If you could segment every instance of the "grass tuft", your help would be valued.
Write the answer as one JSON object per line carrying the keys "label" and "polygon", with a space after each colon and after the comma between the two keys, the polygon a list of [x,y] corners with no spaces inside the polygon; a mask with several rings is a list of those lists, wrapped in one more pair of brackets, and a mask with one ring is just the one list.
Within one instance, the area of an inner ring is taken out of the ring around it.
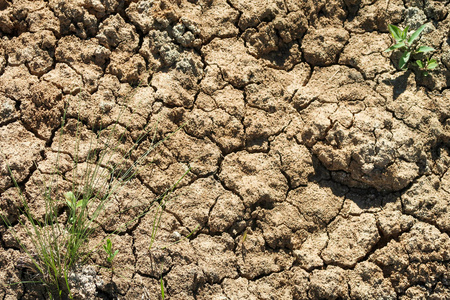
{"label": "grass tuft", "polygon": [[[150,154],[163,142],[170,138],[180,127],[174,132],[157,142],[155,140],[158,122],[152,127],[147,126],[141,135],[126,149],[127,140],[126,136],[127,128],[119,124],[122,113],[119,114],[114,124],[109,126],[106,130],[98,130],[95,134],[86,130],[80,119],[66,119],[66,106],[57,138],[58,143],[55,162],[50,173],[44,176],[40,183],[40,202],[44,207],[38,210],[30,205],[15,178],[8,164],[7,167],[21,202],[18,221],[13,225],[4,211],[0,211],[1,217],[11,235],[26,255],[27,259],[22,265],[30,270],[29,279],[20,283],[38,283],[44,286],[50,298],[72,298],[70,276],[75,267],[86,263],[91,254],[103,246],[108,255],[107,261],[111,264],[118,251],[114,251],[109,236],[152,211],[151,208],[156,206],[155,220],[150,239],[150,248],[153,243],[168,197],[188,171],[162,195],[139,206],[139,214],[131,220],[121,224],[117,230],[109,234],[99,243],[91,248],[87,247],[89,238],[102,224],[100,218],[111,199],[137,175]],[[134,161],[132,155],[144,140],[150,140],[150,146]],[[66,164],[59,165],[68,154],[74,162],[70,171]],[[126,211],[121,211],[107,218],[111,220]],[[63,152],[70,144],[73,148],[70,153]],[[38,165],[35,172],[39,171]],[[149,135],[153,131],[153,136]]]}

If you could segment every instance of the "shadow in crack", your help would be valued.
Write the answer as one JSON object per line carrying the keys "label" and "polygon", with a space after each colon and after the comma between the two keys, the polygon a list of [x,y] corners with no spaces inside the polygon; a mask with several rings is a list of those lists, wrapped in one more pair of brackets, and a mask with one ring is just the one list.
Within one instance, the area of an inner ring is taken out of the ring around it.
{"label": "shadow in crack", "polygon": [[290,42],[289,44],[280,46],[278,51],[272,51],[268,53],[257,56],[257,58],[261,58],[267,62],[272,68],[288,70],[292,69],[296,64],[301,54],[299,52],[300,45],[295,42]]}
{"label": "shadow in crack", "polygon": [[412,72],[411,70],[408,70],[399,76],[394,79],[387,79],[383,80],[383,83],[387,85],[392,85],[393,87],[393,96],[394,100],[398,98],[407,88],[408,84],[408,79]]}
{"label": "shadow in crack", "polygon": [[[314,173],[309,177],[309,181],[317,184],[321,188],[327,188],[332,192],[334,196],[340,197],[344,197],[344,199],[349,200],[358,207],[359,210],[366,211],[381,207],[390,202],[396,202],[404,191],[387,191],[383,192],[359,182],[355,181],[354,180],[355,186],[350,186],[344,183],[339,180],[342,176],[343,171],[334,172],[327,170],[317,158],[313,156],[313,163]],[[356,213],[350,211],[347,213]],[[350,206],[348,208],[352,210]]]}
{"label": "shadow in crack", "polygon": [[444,88],[450,87],[450,71],[446,70],[434,70],[429,72],[431,73],[427,76],[424,76],[418,69],[416,72],[417,84],[418,86],[422,86],[426,88],[435,93],[439,94],[439,92],[438,91],[443,89]]}

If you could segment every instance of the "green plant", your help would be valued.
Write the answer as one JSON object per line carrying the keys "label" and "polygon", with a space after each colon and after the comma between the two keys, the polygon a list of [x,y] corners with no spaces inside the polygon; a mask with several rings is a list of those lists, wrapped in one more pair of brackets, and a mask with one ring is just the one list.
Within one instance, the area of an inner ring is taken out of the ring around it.
{"label": "green plant", "polygon": [[425,29],[426,25],[422,25],[414,32],[408,37],[409,25],[403,30],[394,25],[390,24],[388,27],[389,31],[396,42],[394,45],[386,49],[385,52],[389,52],[395,50],[399,50],[403,52],[399,60],[398,67],[403,70],[408,68],[408,65],[410,61],[414,60],[414,63],[418,66],[425,76],[427,76],[429,70],[432,70],[437,67],[437,61],[428,57],[427,54],[435,50],[434,48],[427,46],[420,46],[417,44],[418,38],[424,29]]}
{"label": "green plant", "polygon": [[113,260],[116,255],[118,254],[119,250],[115,250],[113,253],[112,247],[112,243],[110,239],[108,238],[107,237],[106,243],[103,247],[105,251],[108,255],[107,260],[109,263],[112,263]]}
{"label": "green plant", "polygon": [[77,201],[76,197],[71,191],[69,192],[64,193],[64,196],[66,200],[68,206],[70,210],[69,217],[69,222],[72,223],[76,220],[77,209],[83,206],[83,199]]}
{"label": "green plant", "polygon": [[426,60],[416,60],[415,62],[419,68],[422,72],[424,76],[428,76],[429,75],[428,71],[435,69],[438,65],[437,61],[434,59],[427,57],[426,56]]}
{"label": "green plant", "polygon": [[[61,170],[60,162],[62,138],[66,131],[71,130],[66,123],[66,110],[64,110],[59,136],[58,149],[56,153],[57,157],[51,177],[42,183],[41,190],[45,211],[43,217],[36,215],[30,207],[26,198],[15,179],[9,165],[7,166],[14,185],[18,191],[22,204],[19,212],[22,216],[15,225],[11,224],[0,210],[0,216],[8,228],[9,233],[13,236],[28,258],[28,264],[34,272],[31,282],[43,284],[47,289],[50,298],[72,298],[69,275],[77,266],[85,263],[91,254],[102,245],[109,256],[107,261],[112,262],[118,251],[113,252],[109,237],[119,229],[109,234],[95,246],[88,246],[89,237],[101,226],[99,218],[114,195],[136,176],[143,165],[147,156],[161,143],[167,140],[182,127],[155,143],[157,123],[152,129],[148,126],[127,151],[122,149],[124,133],[118,134],[119,123],[123,110],[118,115],[116,121],[112,124],[106,139],[102,136],[105,131],[99,130],[88,142],[87,158],[80,160],[81,123],[79,119],[74,122],[74,146],[72,177],[69,171],[65,172]],[[140,213],[133,219],[123,224],[118,228],[123,228],[150,212],[153,206],[159,206],[167,201],[168,196],[190,169],[188,169],[182,177],[157,199],[152,199],[139,207]],[[150,140],[150,146],[136,159],[132,159],[135,151],[152,130],[156,132]],[[60,181],[69,183],[73,186],[69,192],[66,187],[59,187]],[[60,209],[65,206],[68,211],[66,221]],[[108,217],[108,221],[116,216],[125,211],[121,211]],[[88,166],[81,171],[80,163]],[[118,154],[122,159],[116,160]],[[127,164],[127,168],[122,167]]]}

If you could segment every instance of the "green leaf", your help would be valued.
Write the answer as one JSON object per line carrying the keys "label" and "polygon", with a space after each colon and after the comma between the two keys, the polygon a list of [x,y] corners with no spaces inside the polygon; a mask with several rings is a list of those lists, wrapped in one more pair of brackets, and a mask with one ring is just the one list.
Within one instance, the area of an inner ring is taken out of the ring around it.
{"label": "green leaf", "polygon": [[426,25],[425,23],[424,25],[423,25],[412,34],[408,41],[409,44],[412,44],[417,38],[424,29],[425,29]]}
{"label": "green leaf", "polygon": [[424,71],[423,74],[424,77],[426,77],[430,74],[426,71]]}
{"label": "green leaf", "polygon": [[403,70],[404,69],[406,68],[406,64],[407,64],[410,58],[411,52],[412,51],[405,51],[399,61],[399,68]]}
{"label": "green leaf", "polygon": [[401,32],[401,36],[402,40],[406,39],[407,37],[407,33],[409,29],[409,26],[408,26]]}
{"label": "green leaf", "polygon": [[70,209],[73,211],[75,210],[77,206],[76,199],[75,195],[71,192],[67,192],[63,194],[66,200],[66,202]]}
{"label": "green leaf", "polygon": [[403,41],[401,42],[396,44],[392,46],[385,50],[385,52],[387,52],[397,49],[404,47],[405,47],[405,41]]}
{"label": "green leaf", "polygon": [[73,202],[70,201],[66,199],[66,202],[69,207],[69,208],[73,210]]}
{"label": "green leaf", "polygon": [[438,65],[437,61],[434,59],[432,59],[428,61],[427,69],[430,70],[431,70],[435,69]]}
{"label": "green leaf", "polygon": [[402,40],[402,33],[400,29],[396,26],[391,24],[388,26],[389,31],[394,39],[398,42]]}
{"label": "green leaf", "polygon": [[425,53],[433,51],[435,51],[435,49],[431,47],[427,46],[420,46],[417,50],[416,52],[419,53]]}
{"label": "green leaf", "polygon": [[423,69],[424,67],[424,65],[422,61],[420,60],[416,60],[416,64],[420,67],[419,68]]}
{"label": "green leaf", "polygon": [[110,239],[109,238],[106,240],[106,244],[105,248],[109,255],[110,252],[111,254],[112,244],[112,243]]}
{"label": "green leaf", "polygon": [[69,192],[64,193],[64,198],[65,196],[66,200],[72,202],[70,203],[74,203],[76,202],[76,198],[74,194],[71,191]]}

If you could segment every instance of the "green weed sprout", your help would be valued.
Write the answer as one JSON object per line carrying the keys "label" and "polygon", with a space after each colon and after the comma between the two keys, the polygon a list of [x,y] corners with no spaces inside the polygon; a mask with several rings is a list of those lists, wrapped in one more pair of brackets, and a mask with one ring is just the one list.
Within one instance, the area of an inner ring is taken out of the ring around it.
{"label": "green weed sprout", "polygon": [[415,62],[419,68],[423,73],[424,76],[428,76],[429,75],[428,71],[435,69],[438,65],[437,61],[434,59],[427,57],[426,56],[426,61],[422,60],[416,60]]}
{"label": "green weed sprout", "polygon": [[103,247],[105,251],[108,255],[107,260],[110,263],[112,263],[113,260],[116,255],[118,254],[119,250],[115,250],[113,253],[112,247],[112,243],[110,239],[108,238],[105,245],[103,245]]}
{"label": "green weed sprout", "polygon": [[63,194],[66,200],[68,206],[70,210],[70,213],[69,222],[72,223],[76,220],[76,213],[77,209],[83,206],[83,199],[77,201],[76,196],[71,191]]}
{"label": "green weed sprout", "polygon": [[389,51],[399,50],[403,52],[400,58],[398,66],[402,71],[408,68],[408,64],[412,59],[419,68],[423,73],[425,77],[428,75],[428,71],[435,69],[437,66],[437,62],[435,59],[431,59],[426,55],[431,52],[435,51],[435,49],[431,47],[427,46],[417,46],[417,40],[419,36],[425,28],[427,26],[425,24],[421,26],[413,33],[408,37],[409,25],[403,30],[394,25],[390,24],[388,27],[389,31],[396,42],[395,44],[385,50],[385,52],[391,52]]}

